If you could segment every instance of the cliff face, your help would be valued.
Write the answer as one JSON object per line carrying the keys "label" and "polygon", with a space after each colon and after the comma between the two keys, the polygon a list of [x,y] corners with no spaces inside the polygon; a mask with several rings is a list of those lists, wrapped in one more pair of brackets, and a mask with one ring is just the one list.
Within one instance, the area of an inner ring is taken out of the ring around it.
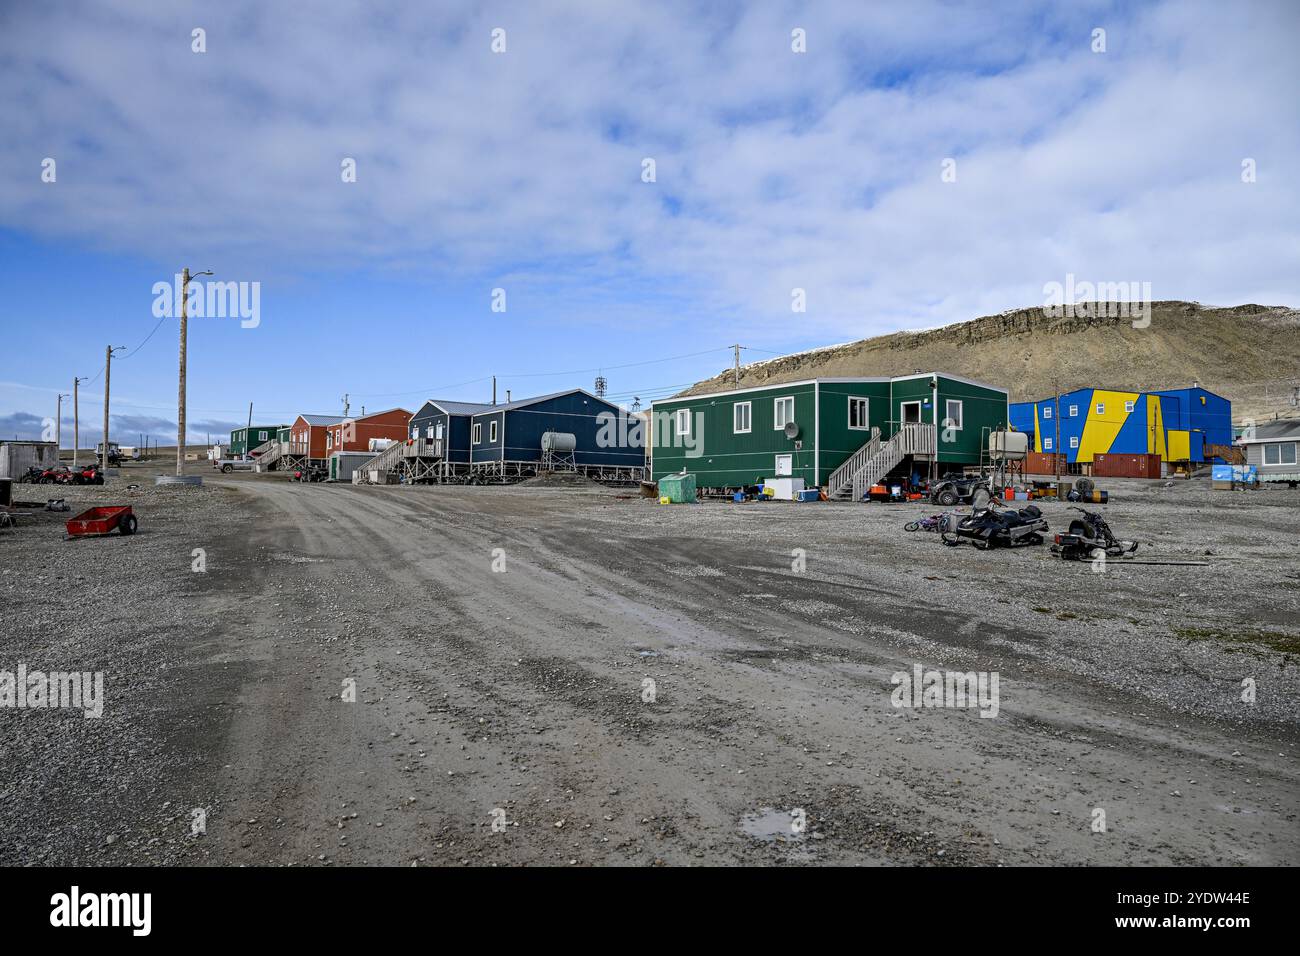
{"label": "cliff face", "polygon": [[[800,353],[741,366],[741,387],[774,384],[822,376],[887,376],[934,370],[946,371],[1009,388],[1012,401],[1042,398],[1060,389],[1089,386],[1137,390],[1181,387],[1196,382],[1234,402],[1234,420],[1300,416],[1289,400],[1293,386],[1300,383],[1300,310],[1251,304],[1213,309],[1189,302],[1163,301],[1151,305],[1150,322],[1145,328],[1133,328],[1133,318],[1094,304],[1089,315],[1048,317],[1041,307],[1020,309],[922,332],[900,332],[826,349]],[[688,394],[735,388],[732,369],[692,386]]]}

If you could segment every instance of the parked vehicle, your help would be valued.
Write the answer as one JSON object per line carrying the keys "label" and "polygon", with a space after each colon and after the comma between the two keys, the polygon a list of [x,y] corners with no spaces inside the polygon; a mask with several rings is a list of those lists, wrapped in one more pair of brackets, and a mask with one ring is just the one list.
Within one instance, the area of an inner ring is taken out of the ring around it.
{"label": "parked vehicle", "polygon": [[1055,534],[1052,550],[1067,560],[1091,560],[1099,551],[1111,557],[1118,557],[1136,550],[1139,542],[1118,540],[1100,513],[1092,512],[1077,507],[1072,509],[1081,513],[1081,518],[1072,519],[1068,531]]}
{"label": "parked vehicle", "polygon": [[114,505],[95,507],[81,513],[66,522],[67,537],[100,536],[108,534],[115,530],[122,535],[130,535],[136,532],[138,523],[131,506]]}
{"label": "parked vehicle", "polygon": [[97,464],[91,464],[84,466],[80,466],[77,470],[72,472],[71,483],[81,485],[100,485],[104,484],[104,477]]}
{"label": "parked vehicle", "polygon": [[303,469],[295,471],[293,480],[306,483],[323,482],[328,478],[328,472],[325,467],[317,465],[311,465]]}
{"label": "parked vehicle", "polygon": [[35,479],[35,483],[44,484],[74,484],[73,473],[69,467],[64,465],[59,465],[41,470],[39,478]]}
{"label": "parked vehicle", "polygon": [[976,509],[984,509],[993,498],[988,481],[982,476],[954,472],[941,476],[930,490],[931,502],[944,506],[949,506],[960,503],[972,504]]}
{"label": "parked vehicle", "polygon": [[253,471],[256,464],[255,458],[228,458],[215,460],[212,465],[226,475],[236,471]]}
{"label": "parked vehicle", "polygon": [[41,479],[47,469],[37,466],[29,466],[23,474],[17,479],[19,483],[33,483],[31,484],[41,483]]}
{"label": "parked vehicle", "polygon": [[989,507],[975,510],[968,516],[951,516],[941,532],[943,543],[954,547],[966,539],[981,550],[1000,546],[1011,547],[1043,543],[1048,526],[1039,509],[1034,504],[1018,510],[1011,509],[999,510],[994,504]]}

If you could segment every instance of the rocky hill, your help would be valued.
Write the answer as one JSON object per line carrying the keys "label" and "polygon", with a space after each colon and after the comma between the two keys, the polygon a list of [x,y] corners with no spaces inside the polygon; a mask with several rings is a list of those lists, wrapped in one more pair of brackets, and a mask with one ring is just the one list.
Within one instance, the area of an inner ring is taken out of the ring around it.
{"label": "rocky hill", "polygon": [[[1041,307],[1016,310],[921,332],[900,332],[741,366],[741,387],[773,384],[815,377],[900,375],[920,371],[941,370],[1007,387],[1013,401],[1043,398],[1060,389],[1089,386],[1139,391],[1199,384],[1233,401],[1234,420],[1297,417],[1300,410],[1290,405],[1292,389],[1300,383],[1300,310],[1251,304],[1214,309],[1190,301],[1153,302],[1149,327],[1134,328],[1130,317],[1106,316],[1094,304],[1089,317],[1048,317]],[[732,369],[687,389],[688,394],[736,388]]]}

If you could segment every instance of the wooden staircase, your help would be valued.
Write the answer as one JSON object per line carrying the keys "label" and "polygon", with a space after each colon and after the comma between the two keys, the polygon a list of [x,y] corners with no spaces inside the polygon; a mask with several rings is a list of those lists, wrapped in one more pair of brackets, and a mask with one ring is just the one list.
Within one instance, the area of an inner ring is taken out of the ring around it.
{"label": "wooden staircase", "polygon": [[394,441],[384,450],[355,470],[354,475],[360,475],[359,483],[369,483],[369,471],[377,469],[390,472],[398,471],[397,467],[403,458],[403,450],[407,444],[403,441]]}
{"label": "wooden staircase", "polygon": [[877,483],[909,455],[934,455],[937,445],[934,425],[927,423],[903,423],[892,438],[882,444],[878,428],[872,428],[870,439],[839,467],[833,471],[828,481],[828,496],[835,499],[860,502],[870,487]]}

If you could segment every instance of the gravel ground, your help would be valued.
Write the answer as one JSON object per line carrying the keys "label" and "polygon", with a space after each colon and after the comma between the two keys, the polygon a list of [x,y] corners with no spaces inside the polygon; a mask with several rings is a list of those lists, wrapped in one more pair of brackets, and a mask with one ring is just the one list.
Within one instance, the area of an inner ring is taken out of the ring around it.
{"label": "gravel ground", "polygon": [[[378,488],[290,484],[274,476],[206,477],[202,489],[154,488],[148,466],[135,466],[100,488],[20,488],[19,498],[65,496],[74,510],[99,502],[132,503],[141,521],[137,536],[64,541],[61,515],[42,515],[0,535],[0,668],[103,671],[106,703],[101,720],[62,710],[0,710],[0,863],[9,864],[921,864],[1290,864],[1300,861],[1297,815],[1300,621],[1299,492],[1213,493],[1204,482],[1109,482],[1113,503],[1100,507],[1118,534],[1143,542],[1136,557],[1207,560],[1207,568],[1060,563],[1045,547],[990,552],[942,547],[936,535],[901,531],[903,522],[936,509],[914,505],[708,503],[665,507],[632,492],[580,487]],[[970,709],[892,707],[892,675],[914,667],[999,672],[999,715],[986,720]],[[1063,528],[1066,509],[1046,504],[1048,522]],[[205,549],[206,572],[194,572],[194,548]],[[1255,682],[1255,702],[1241,700],[1244,679]]]}

